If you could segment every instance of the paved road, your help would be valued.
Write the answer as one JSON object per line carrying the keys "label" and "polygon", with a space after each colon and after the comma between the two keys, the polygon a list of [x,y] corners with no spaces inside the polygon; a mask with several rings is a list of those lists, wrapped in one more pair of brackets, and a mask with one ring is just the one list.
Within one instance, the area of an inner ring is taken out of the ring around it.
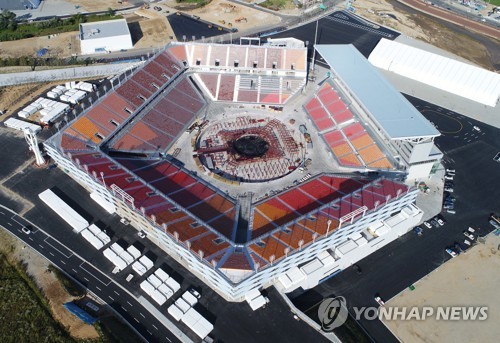
{"label": "paved road", "polygon": [[[145,340],[151,342],[180,342],[162,323],[139,303],[137,299],[116,283],[66,247],[18,215],[4,208],[0,208],[0,226],[24,242],[46,258],[53,264],[75,279],[102,300],[108,303],[110,307],[124,319]],[[26,234],[21,231],[22,226],[28,226],[32,229],[30,234]]]}

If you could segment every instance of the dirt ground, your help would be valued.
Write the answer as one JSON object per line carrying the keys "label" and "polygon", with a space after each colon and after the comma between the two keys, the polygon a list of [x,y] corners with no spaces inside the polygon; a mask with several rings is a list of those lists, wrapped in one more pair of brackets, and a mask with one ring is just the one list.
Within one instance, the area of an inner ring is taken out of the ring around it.
{"label": "dirt ground", "polygon": [[69,295],[57,279],[53,273],[47,271],[49,263],[29,247],[25,247],[23,243],[13,237],[8,233],[0,229],[0,251],[13,258],[18,261],[27,262],[27,271],[34,279],[41,290],[48,300],[54,316],[62,325],[66,327],[71,336],[78,339],[96,339],[100,336],[93,326],[85,324],[66,310],[63,306],[64,302],[72,301],[74,298]]}
{"label": "dirt ground", "polygon": [[422,306],[441,306],[488,306],[488,319],[483,321],[454,321],[438,320],[430,317],[423,321],[383,321],[388,327],[402,342],[425,343],[437,342],[441,343],[452,342],[497,342],[500,334],[500,298],[498,294],[498,285],[500,285],[500,275],[498,271],[500,267],[500,237],[490,234],[487,238],[485,244],[479,244],[463,254],[447,262],[415,284],[416,289],[412,291],[407,289],[385,304],[390,307]]}
{"label": "dirt ground", "polygon": [[78,31],[74,32],[67,32],[56,35],[53,35],[49,40],[48,36],[29,38],[21,40],[1,42],[0,45],[0,58],[26,56],[30,56],[35,57],[37,52],[38,51],[43,48],[48,48],[47,57],[62,56],[70,56],[75,53],[80,54],[80,42],[78,38]]}
{"label": "dirt ground", "polygon": [[[372,21],[394,29],[401,32],[407,36],[421,40],[471,61],[488,69],[492,69],[492,63],[490,55],[485,46],[478,42],[466,36],[457,33],[439,24],[434,20],[420,15],[416,15],[407,13],[395,8],[388,2],[380,0],[355,0],[354,5],[357,14]],[[396,19],[390,16],[383,16],[380,14],[393,15]]]}
{"label": "dirt ground", "polygon": [[[237,4],[221,0],[213,0],[211,3],[203,7],[185,12],[198,16],[202,19],[228,28],[232,27],[244,32],[257,27],[275,25],[279,24],[281,20],[278,16],[265,12]],[[172,8],[177,5],[175,0],[167,0],[162,2],[161,7],[167,7]],[[239,18],[246,18],[246,22],[241,20],[238,24],[235,20]]]}

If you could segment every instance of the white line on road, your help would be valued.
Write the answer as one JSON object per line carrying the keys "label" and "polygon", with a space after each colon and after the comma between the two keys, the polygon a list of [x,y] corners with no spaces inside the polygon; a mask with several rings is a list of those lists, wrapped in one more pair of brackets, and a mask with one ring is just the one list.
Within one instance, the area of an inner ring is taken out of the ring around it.
{"label": "white line on road", "polygon": [[27,238],[30,239],[31,241],[35,241],[30,237]]}
{"label": "white line on road", "polygon": [[143,318],[147,318],[140,312],[139,313]]}
{"label": "white line on road", "polygon": [[50,237],[46,237],[44,240],[45,243],[49,245],[56,250],[62,255],[66,257],[66,258],[70,258],[73,254],[71,254],[68,256],[63,253],[63,252],[58,249],[53,245],[48,242],[47,239],[52,238]]}
{"label": "white line on road", "polygon": [[50,255],[54,257],[56,256],[51,252],[49,252]]}
{"label": "white line on road", "polygon": [[126,312],[128,312],[126,308],[122,306],[120,307]]}
{"label": "white line on road", "polygon": [[134,320],[138,323],[140,323],[138,319],[134,317]]}
{"label": "white line on road", "polygon": [[170,342],[172,342],[167,336],[166,339]]}
{"label": "white line on road", "polygon": [[108,296],[113,302],[114,300],[111,296]]}
{"label": "white line on road", "polygon": [[10,226],[11,226],[13,225],[9,222],[6,223]]}
{"label": "white line on road", "polygon": [[157,331],[158,329],[153,323],[152,325]]}
{"label": "white line on road", "polygon": [[94,286],[100,291],[102,291],[102,289],[97,286]]}
{"label": "white line on road", "polygon": [[5,213],[0,211],[0,214],[5,215]]}
{"label": "white line on road", "polygon": [[151,333],[148,329],[147,332],[151,335],[153,335],[152,332]]}
{"label": "white line on road", "polygon": [[118,295],[119,296],[121,295],[115,290],[114,289],[114,293]]}
{"label": "white line on road", "polygon": [[44,249],[42,248],[45,248],[40,244],[38,244],[40,248]]}
{"label": "white line on road", "polygon": [[88,280],[85,276],[84,279],[88,282],[89,282],[89,278]]}
{"label": "white line on road", "polygon": [[61,263],[65,265],[67,265],[65,264],[67,263],[62,260],[60,260]]}
{"label": "white line on road", "polygon": [[84,270],[90,275],[100,282],[105,286],[107,286],[112,282],[111,280],[107,283],[104,282],[96,276],[91,272],[85,268],[84,267],[83,265],[87,263],[88,265],[88,263],[84,261],[80,264],[80,268]]}
{"label": "white line on road", "polygon": [[73,269],[71,270],[74,271],[76,273],[78,273],[77,270]]}

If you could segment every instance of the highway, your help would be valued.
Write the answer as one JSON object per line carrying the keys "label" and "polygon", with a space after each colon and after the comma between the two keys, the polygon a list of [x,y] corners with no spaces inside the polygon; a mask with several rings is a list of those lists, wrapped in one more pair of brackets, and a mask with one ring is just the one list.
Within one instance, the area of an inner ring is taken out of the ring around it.
{"label": "highway", "polygon": [[[54,265],[65,272],[84,286],[91,292],[111,307],[113,311],[125,320],[144,341],[153,342],[181,342],[178,338],[172,333],[130,293],[98,270],[82,258],[39,228],[2,206],[0,210],[0,226],[32,248],[47,259]],[[31,231],[29,235],[20,230],[26,225]]]}

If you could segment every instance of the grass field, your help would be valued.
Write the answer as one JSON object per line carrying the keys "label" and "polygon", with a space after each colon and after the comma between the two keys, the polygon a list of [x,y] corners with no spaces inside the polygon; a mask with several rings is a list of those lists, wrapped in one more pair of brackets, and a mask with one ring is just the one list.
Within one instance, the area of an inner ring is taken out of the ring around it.
{"label": "grass field", "polygon": [[52,317],[50,313],[43,297],[23,271],[10,264],[3,255],[0,255],[0,323],[0,342],[75,342],[57,322]]}
{"label": "grass field", "polygon": [[499,6],[500,6],[500,0],[488,0],[487,2],[492,5]]}

